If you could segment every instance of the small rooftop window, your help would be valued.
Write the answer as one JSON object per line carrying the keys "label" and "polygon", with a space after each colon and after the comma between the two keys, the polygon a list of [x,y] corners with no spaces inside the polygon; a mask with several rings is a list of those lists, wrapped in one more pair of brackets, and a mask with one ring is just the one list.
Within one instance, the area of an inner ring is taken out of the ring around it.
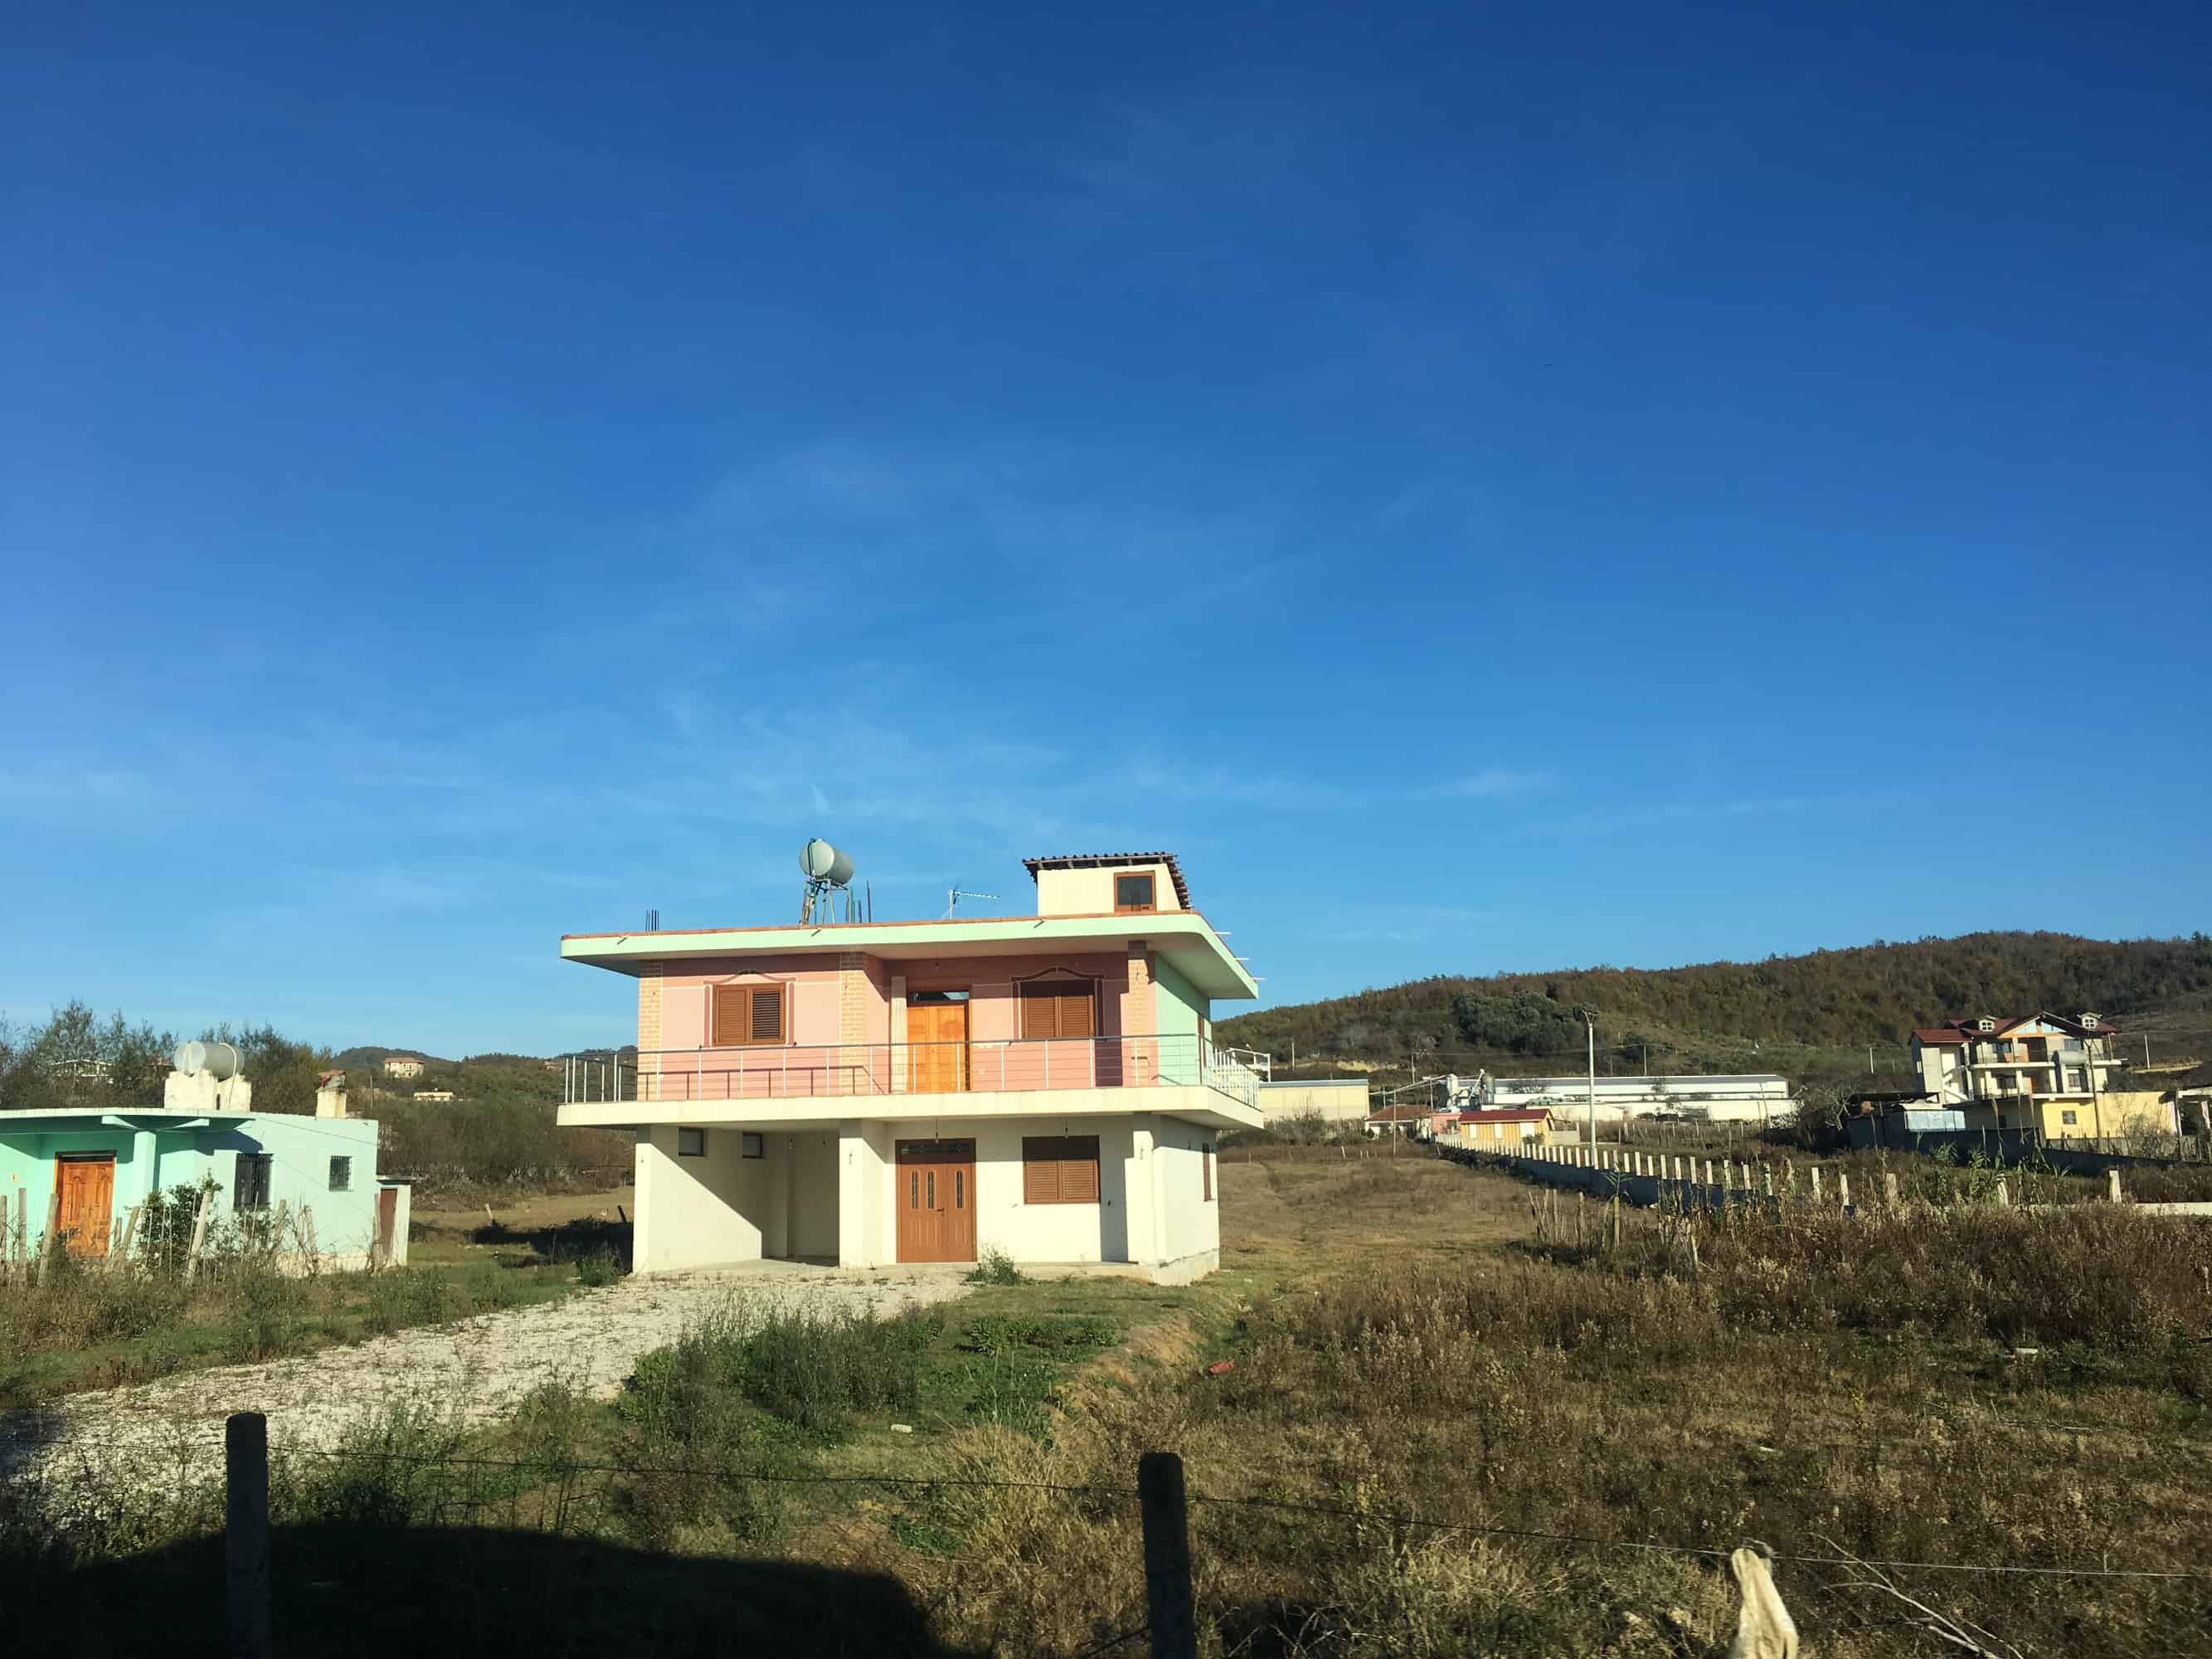
{"label": "small rooftop window", "polygon": [[1149,912],[1157,908],[1154,872],[1116,873],[1114,882],[1115,908],[1117,913]]}

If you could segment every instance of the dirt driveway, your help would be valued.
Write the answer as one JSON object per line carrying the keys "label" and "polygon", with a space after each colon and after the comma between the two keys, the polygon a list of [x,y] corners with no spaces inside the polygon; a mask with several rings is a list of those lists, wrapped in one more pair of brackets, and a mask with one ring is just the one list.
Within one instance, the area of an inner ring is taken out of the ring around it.
{"label": "dirt driveway", "polygon": [[221,1475],[225,1416],[243,1410],[266,1413],[271,1448],[331,1445],[359,1415],[398,1401],[422,1401],[480,1424],[502,1417],[529,1391],[555,1378],[605,1398],[618,1391],[638,1355],[672,1340],[687,1322],[735,1297],[776,1305],[892,1311],[958,1297],[965,1289],[959,1268],[900,1267],[860,1273],[771,1261],[712,1273],[639,1277],[556,1302],[488,1314],[443,1327],[417,1328],[268,1364],[189,1371],[154,1383],[68,1396],[50,1406],[0,1415],[0,1479],[83,1468],[117,1473],[155,1469],[177,1481]]}

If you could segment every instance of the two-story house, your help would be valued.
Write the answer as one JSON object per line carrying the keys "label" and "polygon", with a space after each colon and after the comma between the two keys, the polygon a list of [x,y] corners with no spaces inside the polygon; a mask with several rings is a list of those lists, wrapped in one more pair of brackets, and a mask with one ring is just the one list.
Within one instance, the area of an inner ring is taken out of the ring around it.
{"label": "two-story house", "polygon": [[2155,1092],[2133,1090],[2116,1052],[2118,1032],[2098,1014],[2086,1012],[2073,1018],[2040,1012],[2020,1016],[1961,1018],[1913,1030],[1911,1048],[1922,1085],[1936,1105],[1966,1108],[1969,1127],[1978,1119],[1995,1127],[2035,1129],[2049,1139],[2104,1137],[2169,1127],[2172,1114]]}
{"label": "two-story house", "polygon": [[1221,1129],[1261,1125],[1257,1075],[1213,1045],[1212,1001],[1256,997],[1257,984],[1201,913],[1172,854],[1146,853],[1030,859],[1035,915],[892,921],[817,921],[781,926],[564,936],[562,957],[637,980],[638,1053],[606,1099],[570,1099],[560,1122],[636,1129],[635,1269],[648,1273],[785,1257],[842,1265],[971,1261],[994,1249],[1024,1264],[1127,1263],[1164,1282],[1182,1282],[1219,1264],[1215,1139]]}

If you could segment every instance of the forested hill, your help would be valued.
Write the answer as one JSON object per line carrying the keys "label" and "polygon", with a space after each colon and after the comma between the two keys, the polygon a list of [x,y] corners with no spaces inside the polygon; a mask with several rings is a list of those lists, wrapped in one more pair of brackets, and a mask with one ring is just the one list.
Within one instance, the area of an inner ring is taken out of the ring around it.
{"label": "forested hill", "polygon": [[[1364,1067],[1449,1065],[1462,1055],[1528,1058],[1582,1054],[1584,1038],[1577,1008],[1595,1009],[1602,1068],[1665,1070],[1709,1071],[1753,1066],[1750,1054],[1883,1046],[1893,1065],[1912,1027],[1963,1014],[2096,1011],[2125,1028],[2132,1013],[2212,1006],[2212,938],[2106,941],[2052,933],[1989,933],[1839,949],[1751,963],[1723,962],[1662,969],[1601,968],[1480,977],[1440,976],[1322,1001],[1264,1010],[1221,1022],[1223,1040],[1243,1046]],[[1778,1056],[1757,1069],[1796,1070]]]}

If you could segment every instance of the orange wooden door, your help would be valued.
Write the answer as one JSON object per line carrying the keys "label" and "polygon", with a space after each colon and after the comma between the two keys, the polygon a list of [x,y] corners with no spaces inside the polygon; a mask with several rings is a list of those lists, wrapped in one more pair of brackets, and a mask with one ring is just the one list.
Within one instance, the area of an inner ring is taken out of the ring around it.
{"label": "orange wooden door", "polygon": [[901,1140],[896,1146],[896,1259],[901,1262],[971,1261],[976,1259],[976,1231],[975,1218],[975,1142],[965,1140]]}
{"label": "orange wooden door", "polygon": [[968,1005],[965,1000],[939,999],[926,995],[908,1001],[907,1021],[908,1027],[909,1088],[911,1092],[959,1092],[968,1089]]}
{"label": "orange wooden door", "polygon": [[67,1237],[67,1248],[72,1255],[103,1256],[109,1254],[113,1192],[114,1157],[111,1154],[64,1156],[57,1160],[56,1192],[59,1228]]}

